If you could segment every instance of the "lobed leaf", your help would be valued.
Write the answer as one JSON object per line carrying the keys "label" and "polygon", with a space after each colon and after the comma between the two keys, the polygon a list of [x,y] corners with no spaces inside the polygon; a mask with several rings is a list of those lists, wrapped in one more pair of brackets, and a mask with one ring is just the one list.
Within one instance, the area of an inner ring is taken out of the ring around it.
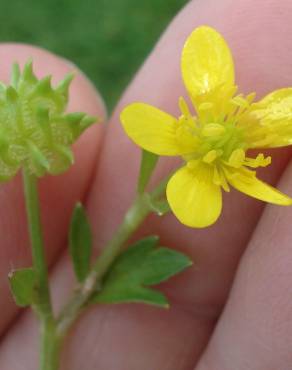
{"label": "lobed leaf", "polygon": [[192,264],[189,258],[181,253],[171,249],[163,247],[158,247],[158,239],[155,235],[139,241],[129,248],[119,256],[106,276],[104,280],[102,290],[93,297],[93,302],[100,303],[140,302],[164,307],[168,307],[168,303],[167,299],[163,294],[156,290],[149,288],[149,286],[155,285],[166,280],[180,272]]}

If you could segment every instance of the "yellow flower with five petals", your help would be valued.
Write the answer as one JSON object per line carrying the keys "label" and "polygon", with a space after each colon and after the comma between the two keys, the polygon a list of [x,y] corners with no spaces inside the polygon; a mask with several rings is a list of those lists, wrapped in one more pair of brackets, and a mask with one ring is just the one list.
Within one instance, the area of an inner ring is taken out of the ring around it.
{"label": "yellow flower with five petals", "polygon": [[184,45],[181,62],[183,80],[197,114],[192,113],[185,100],[181,97],[179,103],[181,114],[178,119],[150,105],[139,103],[130,104],[121,112],[121,120],[126,133],[137,145],[150,152],[163,156],[181,156],[186,164],[169,179],[166,191],[167,199],[174,214],[185,225],[199,228],[211,225],[218,219],[222,208],[222,189],[229,192],[231,186],[252,197],[278,205],[292,205],[292,199],[257,178],[254,169],[258,167],[265,167],[271,163],[271,157],[265,157],[262,153],[253,158],[247,157],[247,150],[257,148],[269,148],[280,147],[292,144],[292,88],[286,88],[274,91],[258,102],[254,102],[255,94],[244,95],[236,94],[237,88],[234,83],[234,67],[231,53],[223,37],[211,27],[201,26],[193,31]]}

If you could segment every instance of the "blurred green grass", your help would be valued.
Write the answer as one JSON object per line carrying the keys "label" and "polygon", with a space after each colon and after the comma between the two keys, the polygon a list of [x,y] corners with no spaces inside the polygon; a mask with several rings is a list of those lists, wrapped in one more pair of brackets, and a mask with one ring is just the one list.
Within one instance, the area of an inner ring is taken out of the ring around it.
{"label": "blurred green grass", "polygon": [[43,47],[72,61],[83,70],[101,91],[105,99],[107,106],[111,109],[135,72],[141,64],[170,20],[188,0],[41,0],[12,0],[1,2],[0,23],[0,42],[10,41],[29,43]]}

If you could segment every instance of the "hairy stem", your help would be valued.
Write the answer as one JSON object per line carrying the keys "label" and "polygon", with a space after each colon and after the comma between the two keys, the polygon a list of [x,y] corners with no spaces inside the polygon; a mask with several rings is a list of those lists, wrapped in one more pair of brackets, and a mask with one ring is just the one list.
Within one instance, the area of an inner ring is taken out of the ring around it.
{"label": "hairy stem", "polygon": [[38,285],[38,297],[39,303],[37,307],[40,315],[43,316],[52,316],[52,309],[49,289],[48,276],[48,269],[45,257],[41,225],[38,194],[37,183],[37,179],[26,170],[24,170],[23,175],[25,195],[26,207],[31,243],[31,247],[34,271],[36,273]]}
{"label": "hairy stem", "polygon": [[57,338],[56,331],[56,322],[53,315],[49,286],[48,272],[48,268],[45,255],[41,224],[40,215],[39,199],[38,195],[37,180],[35,176],[30,174],[28,170],[24,169],[23,172],[23,178],[26,208],[31,244],[33,267],[36,274],[38,298],[33,307],[37,314],[41,322],[41,337],[40,360],[40,370],[58,370],[59,353],[58,349],[60,340]]}

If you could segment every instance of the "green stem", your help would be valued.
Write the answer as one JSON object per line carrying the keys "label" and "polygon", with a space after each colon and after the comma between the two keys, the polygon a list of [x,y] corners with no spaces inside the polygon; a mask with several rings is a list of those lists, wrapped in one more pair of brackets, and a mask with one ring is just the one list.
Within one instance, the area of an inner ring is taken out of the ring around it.
{"label": "green stem", "polygon": [[41,330],[41,340],[40,363],[40,370],[55,370],[59,369],[60,363],[60,353],[62,345],[62,339],[57,335],[56,330],[56,320],[48,320],[42,321]]}
{"label": "green stem", "polygon": [[40,361],[40,370],[58,370],[58,364],[60,340],[56,335],[56,322],[53,315],[49,286],[48,271],[48,267],[46,261],[42,233],[37,183],[36,177],[30,174],[28,170],[24,169],[23,172],[23,178],[26,207],[29,229],[31,242],[31,246],[33,265],[37,280],[38,295],[38,299],[33,306],[41,322],[41,338]]}
{"label": "green stem", "polygon": [[128,239],[144,220],[151,210],[146,193],[137,197],[133,204],[129,209],[124,218],[123,223],[122,223],[113,237],[107,245],[100,257],[97,260],[93,267],[93,271],[95,271],[95,277],[99,279],[104,276],[107,271],[109,267],[120,252],[121,248]]}
{"label": "green stem", "polygon": [[120,252],[125,243],[133,233],[140,225],[146,217],[151,211],[151,207],[149,203],[149,194],[142,194],[137,197],[132,205],[127,212],[122,223],[113,237],[103,250],[101,254],[95,263],[84,283],[79,288],[64,309],[61,314],[58,321],[58,334],[64,336],[79,315],[82,309],[86,304],[93,293],[97,290],[97,286],[113,262]]}
{"label": "green stem", "polygon": [[39,205],[37,182],[37,179],[26,170],[23,170],[23,177],[25,194],[26,208],[28,220],[31,243],[32,256],[34,269],[37,276],[38,286],[38,293],[39,303],[37,307],[38,311],[41,316],[52,316],[52,309],[49,289],[48,276],[48,270],[45,257],[41,225]]}

